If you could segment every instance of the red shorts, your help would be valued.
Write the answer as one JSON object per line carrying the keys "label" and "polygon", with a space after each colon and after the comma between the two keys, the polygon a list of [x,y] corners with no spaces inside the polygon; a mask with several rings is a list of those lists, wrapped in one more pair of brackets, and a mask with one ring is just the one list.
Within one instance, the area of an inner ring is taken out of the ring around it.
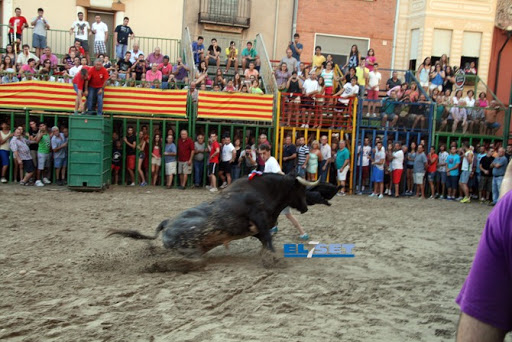
{"label": "red shorts", "polygon": [[111,166],[111,170],[118,171],[122,168],[121,167],[117,165],[112,164]]}
{"label": "red shorts", "polygon": [[135,169],[135,155],[128,155],[126,158],[126,166],[127,168],[132,170]]}
{"label": "red shorts", "polygon": [[367,166],[362,166],[362,179],[368,179],[369,177],[369,173],[370,167],[369,165]]}
{"label": "red shorts", "polygon": [[403,169],[397,169],[392,171],[392,180],[393,184],[399,184],[401,180],[401,176],[403,171]]}
{"label": "red shorts", "polygon": [[368,89],[367,92],[367,99],[372,100],[378,100],[379,91],[378,90],[374,90]]}
{"label": "red shorts", "polygon": [[333,86],[329,86],[331,87],[325,87],[325,95],[329,95],[328,96],[332,95],[333,91]]}

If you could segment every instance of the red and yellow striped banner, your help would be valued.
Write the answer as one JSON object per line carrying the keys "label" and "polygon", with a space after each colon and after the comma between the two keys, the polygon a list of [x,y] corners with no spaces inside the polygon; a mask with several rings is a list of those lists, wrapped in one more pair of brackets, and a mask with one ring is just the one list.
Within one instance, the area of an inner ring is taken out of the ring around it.
{"label": "red and yellow striped banner", "polygon": [[[186,118],[187,90],[165,90],[138,88],[112,87],[106,87],[104,98],[104,112],[109,113],[124,114],[169,115]],[[56,110],[66,110],[73,111],[76,95],[72,85],[57,82],[35,81],[20,82],[0,85],[0,107],[11,108],[45,109]]]}
{"label": "red and yellow striped banner", "polygon": [[203,118],[225,120],[268,121],[272,121],[273,117],[273,95],[262,95],[238,93],[213,92],[209,91],[200,91],[198,98],[198,118]]}

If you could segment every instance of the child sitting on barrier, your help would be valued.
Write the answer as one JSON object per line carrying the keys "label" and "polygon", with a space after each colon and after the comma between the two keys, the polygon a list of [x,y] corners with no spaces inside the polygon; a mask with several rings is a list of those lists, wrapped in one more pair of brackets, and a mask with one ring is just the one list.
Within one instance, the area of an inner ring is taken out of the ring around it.
{"label": "child sitting on barrier", "polygon": [[390,128],[394,127],[398,120],[399,116],[395,114],[395,109],[397,98],[396,91],[392,90],[390,94],[390,97],[386,98],[383,102],[381,109],[381,119],[382,117],[381,126],[385,128],[387,120],[392,122],[389,125]]}
{"label": "child sitting on barrier", "polygon": [[498,130],[501,126],[497,121],[497,117],[500,110],[500,108],[495,100],[494,100],[490,102],[490,104],[489,108],[485,110],[485,134],[490,135],[495,135]]}

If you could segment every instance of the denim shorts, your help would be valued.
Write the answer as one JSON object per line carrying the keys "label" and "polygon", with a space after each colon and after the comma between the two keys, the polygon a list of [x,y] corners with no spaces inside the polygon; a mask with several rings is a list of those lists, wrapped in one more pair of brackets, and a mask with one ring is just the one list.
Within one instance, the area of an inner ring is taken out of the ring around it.
{"label": "denim shorts", "polygon": [[460,177],[459,182],[463,184],[467,184],[469,180],[470,172],[468,171],[462,171]]}
{"label": "denim shorts", "polygon": [[54,158],[54,167],[56,168],[60,168],[67,165],[64,163],[66,162],[66,158]]}
{"label": "denim shorts", "polygon": [[446,184],[447,178],[447,172],[436,171],[436,178],[438,182],[439,180],[442,184]]}
{"label": "denim shorts", "polygon": [[34,33],[33,36],[33,40],[32,44],[34,48],[40,48],[42,49],[47,47],[47,40],[46,36],[42,36]]}

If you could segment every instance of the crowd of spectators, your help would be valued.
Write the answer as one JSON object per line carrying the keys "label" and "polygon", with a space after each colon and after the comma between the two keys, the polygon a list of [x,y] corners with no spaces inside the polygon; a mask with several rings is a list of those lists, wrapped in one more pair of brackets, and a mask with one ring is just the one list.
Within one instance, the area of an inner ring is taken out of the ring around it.
{"label": "crowd of spectators", "polygon": [[[362,115],[370,120],[380,120],[381,126],[394,130],[400,127],[411,130],[417,129],[422,130],[427,128],[431,108],[436,105],[435,117],[437,125],[436,130],[486,135],[494,135],[501,126],[498,121],[498,113],[502,110],[494,100],[488,100],[486,92],[479,93],[477,100],[473,90],[464,91],[455,87],[455,73],[457,69],[449,65],[447,56],[443,55],[433,66],[430,62],[431,58],[427,57],[420,66],[416,74],[419,84],[393,70],[389,79],[384,80],[380,71],[374,49],[370,48],[365,56],[360,53],[356,44],[352,46],[345,64],[337,67],[331,55],[323,56],[321,46],[316,46],[311,64],[301,64],[300,59],[303,49],[299,34],[294,34],[294,42],[289,42],[286,53],[275,68],[274,73],[279,90],[284,93],[283,97],[290,114],[285,121],[290,127],[290,117],[301,115],[301,127],[308,127],[314,111],[325,111],[326,104],[338,102],[347,104],[347,98],[357,97],[365,102]],[[476,68],[471,63],[466,66],[466,74],[476,74]],[[331,100],[331,96],[340,97]]]}
{"label": "crowd of spectators", "polygon": [[[197,40],[192,43],[193,58],[195,63],[196,69],[195,79],[190,81],[190,87],[199,88],[205,90],[221,91],[231,93],[239,93],[264,94],[260,81],[260,58],[251,41],[247,42],[245,47],[240,54],[235,42],[231,41],[228,47],[225,48],[224,54],[221,46],[219,46],[216,38],[212,38],[208,49],[205,48],[204,41],[204,37],[199,36]],[[209,65],[216,65],[215,75],[211,77],[208,71]],[[221,61],[225,61],[225,70],[221,66]],[[230,75],[230,70],[233,65],[233,76]],[[238,67],[241,63],[242,70]]]}
{"label": "crowd of spectators", "polygon": [[[382,198],[386,195],[397,197],[404,196],[416,196],[423,200],[429,192],[429,199],[443,199],[468,203],[473,199],[492,205],[496,204],[502,179],[509,161],[512,156],[512,144],[505,148],[498,144],[478,145],[470,146],[467,142],[459,146],[454,141],[448,147],[442,143],[437,151],[434,147],[427,149],[423,140],[418,144],[411,142],[409,146],[397,141],[384,146],[382,141],[378,136],[372,147],[369,138],[365,138],[363,145],[357,147],[356,163],[357,167],[356,176],[361,187],[355,190],[361,195],[366,191],[372,191],[370,197]],[[368,188],[371,182],[374,189]]]}

